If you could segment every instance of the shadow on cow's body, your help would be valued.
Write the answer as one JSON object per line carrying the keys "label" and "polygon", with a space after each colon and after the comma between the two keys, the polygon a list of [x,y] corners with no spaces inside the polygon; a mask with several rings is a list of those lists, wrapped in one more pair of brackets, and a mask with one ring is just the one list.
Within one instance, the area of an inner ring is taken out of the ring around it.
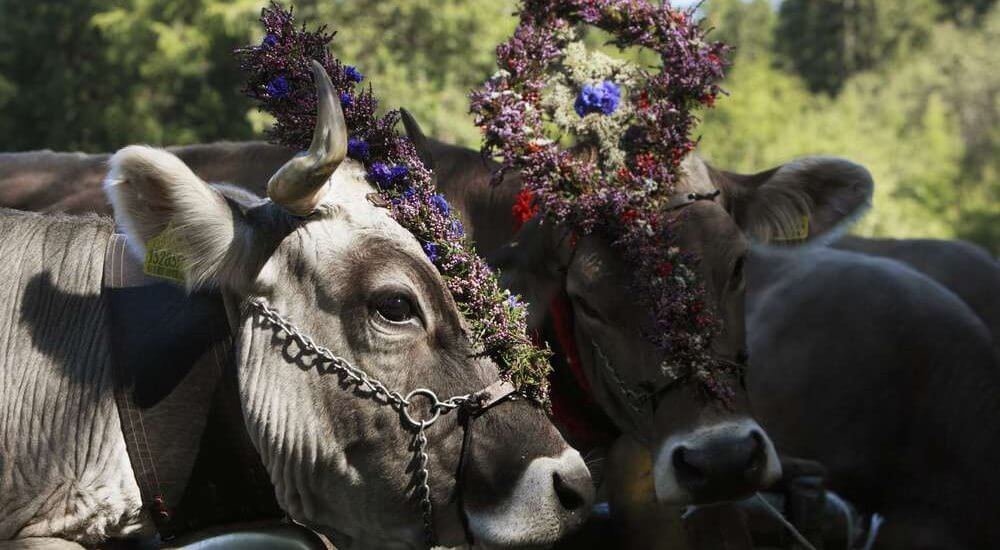
{"label": "shadow on cow's body", "polygon": [[846,236],[833,243],[833,248],[896,260],[926,275],[953,292],[971,308],[990,330],[996,346],[1000,347],[1000,263],[984,249],[969,242],[928,239],[875,239]]}
{"label": "shadow on cow's body", "polygon": [[[1000,374],[988,330],[974,312],[949,291],[923,275],[896,262],[820,248],[800,254],[756,248],[748,262],[748,333],[752,365],[747,379],[756,413],[784,452],[821,461],[828,469],[830,486],[868,512],[878,512],[886,518],[877,546],[887,548],[991,548],[1000,543],[1000,531],[993,516],[1000,507],[1000,481],[993,468],[1000,459],[1000,438],[994,437],[1000,413]],[[767,359],[755,364],[755,356]]]}

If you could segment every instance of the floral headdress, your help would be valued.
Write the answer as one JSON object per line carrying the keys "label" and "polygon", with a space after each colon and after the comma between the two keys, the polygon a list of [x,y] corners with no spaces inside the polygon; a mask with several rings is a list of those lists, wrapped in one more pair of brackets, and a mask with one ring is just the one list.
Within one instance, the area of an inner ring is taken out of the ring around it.
{"label": "floral headdress", "polygon": [[435,192],[430,173],[420,160],[412,143],[395,132],[400,112],[393,110],[380,117],[376,114],[377,102],[371,90],[357,87],[364,77],[359,70],[331,56],[327,48],[334,35],[322,27],[312,32],[295,27],[292,12],[273,2],[271,8],[263,8],[261,18],[266,34],[261,44],[236,50],[242,68],[248,75],[245,93],[277,119],[269,134],[271,141],[294,148],[305,149],[309,144],[316,117],[316,101],[310,68],[311,59],[321,62],[338,92],[350,134],[347,155],[365,164],[368,179],[378,190],[393,218],[419,240],[425,253],[441,274],[458,307],[470,324],[472,341],[483,349],[482,353],[498,363],[503,378],[513,383],[522,394],[542,402],[547,401],[548,351],[534,347],[526,331],[526,310],[516,297],[501,289],[495,275],[476,253],[466,237],[461,223],[443,196]]}
{"label": "floral headdress", "polygon": [[[683,158],[696,147],[689,135],[696,122],[693,109],[714,104],[723,74],[725,45],[705,41],[705,32],[695,23],[693,10],[673,10],[666,1],[656,6],[645,0],[523,0],[519,25],[511,39],[497,47],[498,72],[472,95],[472,111],[484,133],[484,151],[498,153],[504,163],[497,179],[508,169],[519,168],[525,184],[516,207],[524,211],[528,202],[540,209],[546,218],[566,223],[579,234],[599,233],[609,238],[633,267],[640,303],[654,313],[655,325],[647,337],[665,352],[664,375],[674,379],[693,376],[715,395],[727,399],[732,391],[718,381],[709,345],[720,324],[705,306],[705,292],[692,267],[696,259],[673,245],[670,227],[660,221],[679,180]],[[646,48],[657,55],[661,64],[657,72],[595,52],[587,52],[580,31],[588,25],[610,33],[614,46]],[[562,147],[559,140],[568,135],[597,153],[590,156]]]}

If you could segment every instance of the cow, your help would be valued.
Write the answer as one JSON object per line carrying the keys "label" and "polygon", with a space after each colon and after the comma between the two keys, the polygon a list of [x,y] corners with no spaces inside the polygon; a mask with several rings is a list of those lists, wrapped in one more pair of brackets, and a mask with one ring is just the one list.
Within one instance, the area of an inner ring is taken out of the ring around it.
{"label": "cow", "polygon": [[[706,503],[719,499],[745,496],[771,484],[780,474],[779,460],[765,432],[748,416],[746,403],[738,398],[730,408],[701,400],[695,387],[661,396],[662,407],[658,407],[665,420],[657,423],[656,434],[644,434],[645,438],[666,442],[670,434],[679,434],[667,443],[696,464],[678,463],[696,473],[671,485],[671,473],[661,475],[661,494],[671,504]],[[427,139],[410,116],[404,114],[404,124],[426,163],[435,169],[438,187],[459,212],[469,234],[479,250],[491,255],[503,273],[529,278],[534,275],[512,263],[567,254],[559,249],[557,230],[550,225],[532,222],[518,234],[522,237],[512,244],[513,228],[510,211],[520,184],[516,178],[509,178],[495,189],[485,184],[495,166],[483,161],[476,152]],[[645,317],[635,302],[628,302],[622,307],[631,311],[634,322],[622,325],[622,337],[605,341],[607,362],[632,384],[640,383],[662,360],[657,352],[649,347],[640,327]],[[173,150],[192,159],[192,169],[252,189],[262,185],[258,172],[245,172],[232,162],[227,167],[212,164],[206,150],[213,146],[195,146]],[[566,288],[565,281],[553,278],[536,285],[526,280],[513,288],[528,298],[530,327],[541,330],[548,316],[545,307]],[[703,263],[706,275],[715,283],[712,292],[729,294],[730,272],[738,279],[740,268],[732,246],[718,247],[719,255]],[[598,386],[599,403],[618,424],[614,429],[634,431],[620,397],[613,397],[621,388],[611,388],[602,382]],[[699,206],[684,213],[692,228],[702,224],[701,230],[690,230],[687,244],[707,256],[717,253],[708,241],[697,238],[698,231],[713,231],[711,218],[695,214],[705,209]],[[720,337],[716,353],[729,362],[738,362],[742,348],[740,327]],[[583,365],[593,366],[594,340],[587,331],[577,334]],[[603,261],[612,265],[618,263],[610,250],[593,239],[583,239],[579,249],[611,255]],[[89,184],[81,182],[71,196],[83,196]],[[24,167],[8,171],[9,177],[31,173]],[[21,205],[29,202],[38,192],[21,194]],[[81,206],[85,203],[68,198],[65,203]],[[260,144],[247,144],[247,150],[259,150]],[[646,364],[646,372],[633,366],[636,362]],[[592,284],[576,277],[574,285]],[[101,211],[101,204],[90,203],[89,208]],[[581,293],[597,292],[597,288],[579,289]],[[724,316],[741,316],[734,308]],[[627,284],[610,277],[608,284]],[[574,302],[572,307],[574,318],[580,306]],[[220,150],[232,150],[232,145],[222,144]],[[11,196],[15,186],[4,184]],[[736,377],[728,382],[738,388]],[[535,264],[552,267],[547,261]],[[570,433],[570,442],[579,444]],[[99,162],[99,158],[91,158],[87,162]],[[690,414],[670,414],[682,410]],[[672,473],[673,464],[664,469]],[[578,266],[573,272],[584,273]],[[503,280],[513,284],[512,277]],[[741,449],[737,454],[728,449]]]}
{"label": "cow", "polygon": [[874,547],[892,549],[927,549],[994,548],[1000,545],[1000,528],[993,517],[1000,506],[1000,478],[993,469],[1000,457],[1000,438],[995,437],[1000,416],[1000,370],[989,329],[975,311],[954,293],[922,273],[894,260],[821,247],[798,253],[756,245],[747,258],[747,334],[751,365],[746,378],[755,413],[782,451],[821,462],[828,471],[827,485],[868,513],[877,513],[885,518]]}
{"label": "cow", "polygon": [[1000,286],[1000,263],[985,250],[969,242],[931,239],[877,239],[846,236],[834,242],[831,246],[837,249],[896,260],[926,275],[953,292],[983,321],[993,336],[995,345],[1000,346],[1000,301],[997,297]]}
{"label": "cow", "polygon": [[[470,537],[487,546],[547,545],[578,526],[589,512],[594,490],[586,465],[546,418],[543,408],[516,396],[493,405],[462,431],[457,414],[443,414],[432,427],[428,396],[463,396],[498,386],[498,367],[475,350],[463,319],[442,278],[416,240],[375,201],[362,164],[346,157],[347,131],[338,98],[324,70],[313,63],[320,108],[311,148],[282,166],[268,184],[268,201],[243,191],[208,185],[171,152],[134,145],[114,153],[105,185],[116,219],[4,211],[0,217],[0,272],[4,281],[0,400],[0,537],[6,548],[87,545],[151,531],[156,515],[144,506],[138,466],[131,462],[116,404],[108,307],[102,294],[104,262],[117,221],[137,258],[158,239],[166,239],[186,263],[186,286],[218,294],[233,325],[236,388],[243,429],[255,449],[278,504],[295,521],[327,535],[341,548],[419,548],[434,534],[440,543],[456,545]],[[189,402],[205,389],[199,380],[185,379],[169,397],[176,414],[160,417],[155,429],[180,447],[204,421]],[[184,473],[165,496],[185,488]],[[411,405],[387,406],[404,398]]]}
{"label": "cow", "polygon": [[[533,328],[545,327],[552,297],[571,290],[574,333],[583,364],[602,408],[616,421],[616,430],[634,431],[620,388],[612,385],[597,367],[595,341],[603,348],[601,364],[618,371],[631,384],[648,382],[662,360],[642,336],[643,313],[634,302],[617,300],[614,316],[600,313],[609,304],[590,305],[602,295],[615,296],[630,283],[611,247],[595,238],[582,238],[570,259],[564,239],[552,224],[529,223],[511,244],[514,227],[509,213],[520,185],[515,176],[492,188],[487,184],[496,165],[482,159],[478,153],[425,138],[410,117],[403,120],[427,164],[434,166],[439,187],[462,215],[468,232],[481,251],[491,252],[507,283],[528,297]],[[795,230],[802,222],[768,210],[772,201],[785,201],[796,214],[811,216],[813,233],[824,234],[865,204],[870,194],[871,180],[861,167],[833,159],[812,160],[761,176],[756,181],[730,183],[721,198],[686,207],[681,214],[681,244],[705,257],[699,266],[727,329],[717,341],[716,353],[734,363],[743,358],[742,265],[747,243],[740,227],[768,235]],[[748,416],[746,399],[737,399],[734,409],[706,403],[693,387],[681,387],[661,396],[655,433],[645,437],[654,444],[641,446],[634,438],[623,438],[613,455],[619,463],[642,464],[649,468],[604,468],[618,487],[649,486],[647,499],[673,505],[696,504],[743,497],[769,485],[781,475],[777,455],[765,432]],[[687,161],[689,191],[710,193],[712,170],[695,156]],[[232,170],[222,175],[219,167],[205,167],[228,181],[253,187],[253,175]],[[617,510],[633,507],[627,494],[616,501]],[[664,542],[679,538],[675,521],[673,537],[664,537]],[[736,377],[728,381],[740,390]]]}

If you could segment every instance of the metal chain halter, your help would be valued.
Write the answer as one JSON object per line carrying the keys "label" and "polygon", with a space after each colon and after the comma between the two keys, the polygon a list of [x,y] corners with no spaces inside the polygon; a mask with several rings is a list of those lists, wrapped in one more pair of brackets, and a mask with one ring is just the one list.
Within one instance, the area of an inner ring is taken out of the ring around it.
{"label": "metal chain halter", "polygon": [[[266,321],[299,345],[302,350],[317,356],[329,364],[327,372],[332,372],[342,377],[346,383],[369,394],[370,398],[397,411],[405,428],[415,432],[412,447],[417,466],[414,472],[415,492],[420,500],[425,540],[429,548],[434,545],[433,512],[429,483],[429,457],[426,451],[427,444],[426,429],[432,425],[443,415],[460,408],[471,418],[516,393],[516,389],[508,382],[500,380],[477,392],[455,396],[442,400],[430,389],[422,388],[414,389],[405,395],[389,389],[386,385],[323,346],[318,345],[308,336],[259,298],[249,299],[248,304]],[[427,416],[421,419],[410,410],[418,396],[429,402],[426,406]],[[456,487],[460,486],[461,480],[456,479]],[[467,431],[472,427],[465,425]],[[463,445],[462,454],[466,450]]]}

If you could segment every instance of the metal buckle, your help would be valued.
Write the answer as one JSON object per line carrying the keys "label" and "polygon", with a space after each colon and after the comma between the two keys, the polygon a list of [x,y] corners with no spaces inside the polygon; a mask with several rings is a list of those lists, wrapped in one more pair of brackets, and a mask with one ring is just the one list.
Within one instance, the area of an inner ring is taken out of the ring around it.
{"label": "metal buckle", "polygon": [[[414,428],[424,429],[432,425],[440,417],[441,413],[440,401],[434,392],[428,389],[418,388],[408,393],[404,398],[405,405],[401,410],[403,416],[408,423]],[[422,396],[431,401],[428,410],[434,414],[425,420],[416,420],[410,414],[409,409],[413,404],[412,398],[418,396]]]}

